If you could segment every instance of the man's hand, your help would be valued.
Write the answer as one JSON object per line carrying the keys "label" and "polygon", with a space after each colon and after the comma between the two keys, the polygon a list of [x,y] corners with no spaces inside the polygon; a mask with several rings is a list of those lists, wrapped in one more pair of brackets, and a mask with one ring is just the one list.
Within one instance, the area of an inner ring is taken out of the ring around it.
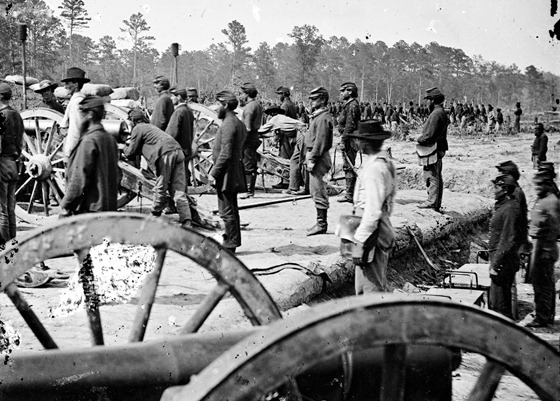
{"label": "man's hand", "polygon": [[339,149],[343,152],[345,151],[345,146],[344,141],[342,138],[338,144]]}
{"label": "man's hand", "polygon": [[363,251],[364,253],[363,245],[365,245],[361,242],[357,241],[354,247],[353,246],[352,258],[354,265],[358,266],[362,266],[363,264],[362,260],[363,258]]}
{"label": "man's hand", "polygon": [[307,169],[310,173],[311,172],[314,170],[316,162],[312,160],[307,160],[306,165],[307,165]]}

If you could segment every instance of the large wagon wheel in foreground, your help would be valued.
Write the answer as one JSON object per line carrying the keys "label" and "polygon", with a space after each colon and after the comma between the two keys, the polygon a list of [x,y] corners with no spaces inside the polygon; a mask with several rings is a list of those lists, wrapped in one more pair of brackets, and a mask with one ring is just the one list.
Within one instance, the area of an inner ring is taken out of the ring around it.
{"label": "large wagon wheel in foreground", "polygon": [[[180,328],[180,334],[196,333],[223,298],[230,294],[237,302],[252,325],[262,325],[281,318],[279,310],[269,294],[243,263],[213,240],[194,231],[186,230],[161,220],[138,214],[112,212],[81,215],[59,221],[55,224],[35,230],[15,245],[10,246],[0,253],[0,290],[8,295],[28,325],[45,349],[58,349],[55,340],[38,318],[13,281],[38,262],[74,253],[80,262],[86,260],[81,269],[88,318],[93,345],[104,345],[104,337],[99,310],[94,302],[98,294],[88,278],[87,263],[90,247],[101,244],[107,237],[112,243],[119,244],[154,246],[156,257],[153,271],[147,275],[140,291],[133,324],[129,331],[128,342],[143,342],[153,303],[157,300],[156,293],[168,251],[173,251],[189,259],[208,271],[217,282],[189,318],[182,318],[186,323]],[[61,383],[44,384],[43,373],[35,377],[28,371],[20,372],[23,385],[32,392],[38,388],[56,399],[56,392]],[[8,376],[4,375],[4,382],[1,391],[6,391]],[[12,359],[17,365],[17,356],[12,355]],[[19,383],[19,376],[11,382]]]}
{"label": "large wagon wheel in foreground", "polygon": [[[368,393],[367,400],[397,401],[404,399],[405,368],[407,361],[407,348],[418,344],[456,348],[484,355],[487,361],[469,397],[470,401],[491,400],[506,369],[522,380],[544,401],[557,401],[560,397],[560,382],[558,378],[560,355],[553,347],[530,332],[497,314],[461,304],[437,300],[407,299],[386,296],[349,298],[326,303],[305,313],[271,324],[266,330],[241,341],[208,366],[187,385],[166,390],[162,401],[258,400],[294,375],[301,374],[335,356],[350,351],[357,354],[379,346],[384,350],[384,360],[380,383],[376,386],[377,394]],[[304,399],[299,393],[294,399]]]}

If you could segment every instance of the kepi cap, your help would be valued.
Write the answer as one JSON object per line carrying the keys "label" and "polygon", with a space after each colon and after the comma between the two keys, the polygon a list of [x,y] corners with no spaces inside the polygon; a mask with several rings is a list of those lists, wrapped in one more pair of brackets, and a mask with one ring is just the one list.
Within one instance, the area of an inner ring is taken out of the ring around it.
{"label": "kepi cap", "polygon": [[235,94],[230,91],[226,90],[220,92],[216,95],[216,99],[220,101],[228,101],[235,100],[237,99],[235,95]]}
{"label": "kepi cap", "polygon": [[104,106],[105,102],[102,97],[98,96],[91,95],[87,95],[79,104],[81,110],[89,110],[102,106]]}
{"label": "kepi cap", "polygon": [[341,91],[348,89],[357,89],[357,87],[355,83],[351,82],[346,82],[341,85],[340,90]]}
{"label": "kepi cap", "polygon": [[290,95],[290,89],[288,87],[284,86],[281,86],[277,88],[276,92],[277,94],[281,94]]}
{"label": "kepi cap", "polygon": [[81,82],[85,83],[90,82],[90,79],[86,78],[85,77],[86,72],[81,69],[76,67],[72,67],[68,69],[67,68],[67,73],[65,78],[61,80],[61,82],[65,82],[72,81]]}
{"label": "kepi cap", "polygon": [[198,96],[198,93],[197,88],[191,87],[192,88],[187,88],[187,95],[190,96]]}
{"label": "kepi cap", "polygon": [[281,114],[285,114],[285,110],[277,106],[269,106],[264,109],[264,113],[267,114],[274,114],[272,113]]}
{"label": "kepi cap", "polygon": [[254,84],[252,83],[245,83],[243,84],[242,84],[241,88],[243,91],[250,90],[256,90],[256,88]]}
{"label": "kepi cap", "polygon": [[33,91],[37,93],[41,93],[46,90],[51,89],[54,91],[58,86],[58,84],[53,82],[49,80],[44,80],[35,85],[33,85]]}
{"label": "kepi cap", "polygon": [[129,118],[132,120],[145,120],[145,115],[141,108],[133,108],[128,114]]}
{"label": "kepi cap", "polygon": [[11,93],[12,93],[12,90],[10,85],[6,83],[0,83],[0,94]]}
{"label": "kepi cap", "polygon": [[503,186],[514,187],[517,185],[515,180],[511,175],[507,174],[502,174],[497,177],[493,180],[492,181],[493,184]]}
{"label": "kepi cap", "polygon": [[323,87],[317,87],[311,91],[309,95],[309,99],[315,99],[319,97],[320,95],[327,94],[328,96],[328,90]]}
{"label": "kepi cap", "polygon": [[153,83],[165,83],[169,84],[170,82],[168,78],[162,75],[158,75],[153,81]]}
{"label": "kepi cap", "polygon": [[347,134],[348,137],[356,138],[362,140],[384,140],[392,136],[392,132],[384,130],[382,123],[378,120],[370,119],[372,120],[360,120],[358,123],[358,129],[351,133]]}
{"label": "kepi cap", "polygon": [[187,91],[185,89],[181,88],[175,88],[177,87],[170,89],[170,93],[174,95],[179,96],[183,99],[186,99],[187,95]]}
{"label": "kepi cap", "polygon": [[426,97],[425,95],[424,99],[434,98],[433,97],[440,95],[438,96],[443,96],[443,94],[437,87],[433,87],[426,90]]}
{"label": "kepi cap", "polygon": [[519,180],[520,174],[518,167],[513,161],[509,160],[501,162],[495,166],[498,170],[498,171],[502,173],[511,175],[515,180]]}

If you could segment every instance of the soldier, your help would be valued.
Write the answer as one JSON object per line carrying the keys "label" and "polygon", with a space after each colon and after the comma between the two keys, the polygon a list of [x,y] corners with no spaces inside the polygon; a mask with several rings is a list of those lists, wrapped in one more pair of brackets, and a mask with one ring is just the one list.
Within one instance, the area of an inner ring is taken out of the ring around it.
{"label": "soldier", "polygon": [[16,202],[15,195],[17,182],[19,177],[18,174],[17,161],[21,155],[24,130],[22,119],[20,115],[10,104],[12,93],[11,86],[5,83],[0,83],[0,113],[4,118],[4,128],[0,127],[0,247],[4,246],[6,242],[16,237],[16,219],[15,210]]}
{"label": "soldier", "polygon": [[241,238],[240,221],[237,198],[238,193],[245,191],[247,187],[244,174],[243,145],[246,141],[247,132],[245,126],[236,116],[234,111],[238,105],[238,101],[234,94],[228,91],[222,91],[215,96],[221,104],[217,117],[223,121],[216,134],[215,140],[212,151],[213,161],[213,166],[210,172],[211,179],[215,180],[215,184],[218,200],[219,213],[224,222],[225,228],[223,247],[234,253],[236,248],[241,246]]}
{"label": "soldier", "polygon": [[62,121],[59,127],[67,129],[62,133],[66,137],[63,149],[65,161],[67,161],[78,142],[81,134],[79,128],[81,123],[82,117],[79,107],[80,102],[85,98],[85,94],[81,93],[84,84],[91,80],[85,77],[86,72],[76,67],[72,67],[67,70],[67,76],[61,81],[65,83],[65,87],[71,95],[70,101],[68,102],[64,116]]}
{"label": "soldier", "polygon": [[535,137],[534,141],[531,147],[533,166],[534,169],[537,169],[540,163],[547,160],[548,140],[548,136],[544,132],[544,127],[542,123],[537,123],[534,129],[534,133]]}
{"label": "soldier", "polygon": [[184,161],[185,157],[182,149],[178,142],[165,132],[153,125],[146,123],[144,113],[139,109],[134,109],[128,114],[132,124],[132,130],[129,143],[123,150],[124,155],[128,158],[141,154],[146,158],[151,169],[155,172],[156,178],[155,184],[153,189],[154,195],[151,211],[152,216],[160,216],[167,204],[167,191],[173,200],[179,214],[179,221],[183,227],[188,228],[192,227],[192,221],[188,199],[185,192],[186,185]]}
{"label": "soldier", "polygon": [[529,234],[533,240],[533,246],[530,269],[530,277],[535,296],[535,319],[526,325],[532,328],[545,327],[549,324],[553,324],[555,315],[555,296],[554,265],[558,258],[558,249],[556,241],[560,236],[560,204],[559,199],[553,192],[555,173],[544,169],[536,173],[533,181],[537,196],[537,200],[531,214]]}
{"label": "soldier", "polygon": [[424,179],[427,186],[428,200],[416,207],[421,208],[431,208],[437,211],[440,211],[442,200],[443,190],[442,167],[442,159],[448,149],[447,136],[448,118],[443,107],[444,96],[438,88],[434,87],[427,90],[427,94],[425,98],[429,101],[430,105],[433,109],[426,122],[423,129],[423,133],[416,138],[418,144],[425,147],[436,146],[437,160],[435,163],[423,166]]}
{"label": "soldier", "polygon": [[306,153],[305,158],[307,170],[309,171],[309,187],[317,212],[317,223],[307,231],[307,236],[309,236],[326,233],[328,228],[327,219],[327,211],[329,207],[329,202],[326,184],[323,179],[324,175],[331,169],[332,163],[329,151],[332,146],[333,138],[333,119],[327,108],[327,104],[329,97],[328,91],[323,87],[318,87],[311,91],[309,97],[311,101],[312,112],[311,116],[309,129],[305,136],[305,141]]}
{"label": "soldier", "polygon": [[172,100],[176,107],[171,117],[168,125],[165,131],[167,133],[178,142],[182,149],[185,157],[184,161],[186,178],[186,185],[185,192],[187,192],[187,188],[190,181],[190,172],[188,165],[193,156],[193,151],[192,149],[194,137],[194,115],[186,103],[187,97],[187,91],[184,89],[174,89],[170,91]]}
{"label": "soldier", "polygon": [[359,145],[364,155],[364,161],[359,171],[354,194],[354,210],[357,215],[363,217],[354,235],[355,245],[353,253],[353,259],[355,266],[355,287],[356,295],[388,291],[386,275],[389,255],[395,243],[395,234],[390,219],[393,208],[396,191],[396,170],[387,153],[382,150],[384,140],[390,137],[392,133],[384,130],[380,121],[376,120],[359,121],[357,131],[347,136],[359,139]]}
{"label": "soldier", "polygon": [[54,95],[54,90],[59,86],[55,83],[53,83],[49,80],[44,80],[40,82],[35,86],[34,92],[39,94],[42,96],[45,107],[59,112],[63,114],[65,112],[64,108],[56,99]]}
{"label": "soldier", "polygon": [[187,103],[199,103],[198,98],[198,93],[197,88],[192,87],[187,89]]}
{"label": "soldier", "polygon": [[523,112],[521,108],[520,102],[516,102],[516,107],[514,111],[515,118],[514,127],[514,131],[517,133],[521,132],[520,131],[520,119]]}
{"label": "soldier", "polygon": [[102,97],[87,95],[79,104],[79,110],[82,116],[79,128],[82,133],[76,146],[70,155],[68,167],[66,171],[67,188],[64,197],[61,202],[62,216],[104,211],[117,211],[118,188],[121,174],[118,164],[119,155],[116,141],[114,137],[105,131],[101,123],[105,111]]}
{"label": "soldier", "polygon": [[153,80],[154,87],[159,94],[159,97],[157,101],[153,112],[150,119],[150,123],[164,132],[174,111],[174,106],[170,96],[170,83],[168,78],[160,75]]}
{"label": "soldier", "polygon": [[[297,129],[287,131],[282,129],[276,130],[279,141],[279,156],[286,159],[290,159],[293,154],[297,139]],[[297,119],[297,108],[290,98],[290,89],[285,86],[280,86],[275,92],[280,95],[281,106],[280,107],[283,111],[285,116],[292,119]],[[279,183],[273,185],[272,188],[279,189],[286,189],[290,187],[282,178]]]}
{"label": "soldier", "polygon": [[520,244],[517,230],[520,224],[521,214],[519,206],[513,195],[517,185],[513,177],[509,175],[500,175],[493,181],[495,197],[495,210],[490,225],[490,236],[489,245],[490,263],[489,268],[491,280],[489,295],[489,308],[513,319],[511,306],[512,296],[511,288],[520,265],[518,252]]}
{"label": "soldier", "polygon": [[354,168],[357,151],[357,146],[356,142],[353,138],[349,138],[348,134],[352,133],[356,130],[361,115],[360,106],[357,100],[358,92],[357,86],[353,82],[342,83],[340,90],[340,95],[344,103],[343,107],[338,118],[338,128],[341,138],[339,145],[343,155],[343,169],[345,173],[346,185],[346,189],[345,194],[337,199],[338,202],[347,202],[352,203],[353,199],[353,193],[356,180],[356,176]]}
{"label": "soldier", "polygon": [[243,151],[243,160],[247,185],[247,193],[239,197],[245,199],[250,197],[254,197],[256,179],[257,177],[257,150],[262,142],[259,138],[258,134],[258,130],[262,124],[263,108],[260,102],[255,99],[258,93],[254,84],[250,83],[245,83],[240,87],[244,93],[241,98],[241,102],[244,107],[243,116],[243,122],[245,125],[247,133]]}

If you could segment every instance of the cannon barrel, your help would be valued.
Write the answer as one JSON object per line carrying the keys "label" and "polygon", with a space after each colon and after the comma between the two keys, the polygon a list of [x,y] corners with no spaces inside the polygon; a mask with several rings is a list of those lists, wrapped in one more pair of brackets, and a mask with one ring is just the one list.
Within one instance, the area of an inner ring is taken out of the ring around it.
{"label": "cannon barrel", "polygon": [[[37,125],[42,132],[49,132],[53,125],[53,121],[46,119],[34,121],[34,120],[27,119],[22,122],[24,122],[24,129],[27,134],[35,135]],[[114,135],[120,135],[118,134],[129,132],[129,128],[125,121],[119,120],[113,120],[105,119],[101,121],[104,128],[109,134]]]}

